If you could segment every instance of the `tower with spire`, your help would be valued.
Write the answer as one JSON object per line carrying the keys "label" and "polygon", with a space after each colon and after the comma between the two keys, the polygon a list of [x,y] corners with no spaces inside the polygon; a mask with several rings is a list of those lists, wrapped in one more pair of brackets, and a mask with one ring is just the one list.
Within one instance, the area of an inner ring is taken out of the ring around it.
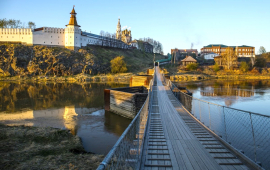
{"label": "tower with spire", "polygon": [[121,40],[121,36],[122,38],[121,33],[121,28],[120,19],[119,17],[116,31],[116,39]]}
{"label": "tower with spire", "polygon": [[71,15],[68,26],[67,24],[65,30],[65,47],[73,50],[81,47],[81,31],[80,27],[77,22],[76,17],[77,12],[76,14],[74,7],[76,6],[73,6],[73,8],[70,14],[72,14]]}

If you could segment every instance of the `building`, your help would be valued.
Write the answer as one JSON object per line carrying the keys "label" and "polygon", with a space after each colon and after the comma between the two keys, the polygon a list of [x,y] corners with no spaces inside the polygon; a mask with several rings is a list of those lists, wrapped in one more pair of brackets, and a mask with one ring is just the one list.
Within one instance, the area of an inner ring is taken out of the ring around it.
{"label": "building", "polygon": [[120,18],[119,17],[116,31],[116,39],[120,40],[126,43],[127,44],[129,44],[132,40],[131,30],[126,29],[122,31],[121,30]]}
{"label": "building", "polygon": [[189,56],[187,56],[185,59],[181,60],[181,62],[183,66],[187,66],[188,64],[197,63],[197,59],[196,61],[193,57]]}
{"label": "building", "polygon": [[[56,46],[63,47],[74,50],[78,49],[84,46],[91,45],[96,45],[113,47],[118,48],[126,48],[124,49],[130,48],[128,44],[118,39],[111,38],[90,33],[81,31],[80,26],[77,22],[76,18],[76,14],[74,7],[71,12],[71,16],[69,22],[65,28],[42,27],[37,29],[13,28],[0,28],[0,42],[6,42],[19,43],[29,45],[37,45]],[[131,39],[131,32],[130,37]],[[120,25],[120,19],[119,22]]]}
{"label": "building", "polygon": [[178,60],[185,58],[187,56],[197,57],[198,56],[198,52],[197,49],[178,49],[174,48],[176,49],[171,49],[171,55],[176,58],[176,61],[180,61]]}
{"label": "building", "polygon": [[208,53],[204,55],[204,59],[207,60],[214,60],[214,56],[215,57],[219,55],[213,52],[210,53]]}
{"label": "building", "polygon": [[255,47],[243,45],[241,46],[229,46],[221,44],[211,44],[207,46],[205,46],[202,48],[201,49],[201,54],[204,55],[211,53],[216,53],[217,55],[221,55],[225,52],[227,48],[232,48],[236,53],[238,57],[255,57]]}
{"label": "building", "polygon": [[131,48],[136,48],[142,51],[144,51],[148,53],[153,53],[153,45],[150,44],[150,43],[139,40],[134,40],[130,42]]}

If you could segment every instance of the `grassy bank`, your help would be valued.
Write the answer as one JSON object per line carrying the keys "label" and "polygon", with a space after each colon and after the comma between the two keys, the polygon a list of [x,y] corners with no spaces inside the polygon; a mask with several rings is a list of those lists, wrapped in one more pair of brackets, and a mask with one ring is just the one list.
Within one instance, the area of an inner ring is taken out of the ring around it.
{"label": "grassy bank", "polygon": [[31,81],[42,82],[46,81],[51,82],[120,82],[118,83],[125,82],[125,83],[130,81],[131,76],[136,75],[132,73],[121,73],[119,74],[104,74],[96,75],[82,74],[66,76],[32,76],[34,77],[28,76],[18,76],[4,77],[0,77],[0,81]]}
{"label": "grassy bank", "polygon": [[87,153],[84,150],[79,137],[73,135],[66,130],[62,130],[53,128],[41,128],[21,126],[6,126],[0,124],[0,169],[96,169],[99,164],[104,158],[102,155],[98,155]]}
{"label": "grassy bank", "polygon": [[251,79],[258,79],[262,80],[266,79],[270,79],[270,68],[268,72],[267,69],[263,69],[260,73],[258,70],[254,69],[250,71],[246,72],[242,72],[238,69],[230,70],[220,70],[215,72],[210,65],[208,68],[207,66],[203,67],[199,67],[196,71],[189,71],[181,69],[179,69],[179,65],[173,64],[168,64],[166,65],[161,67],[164,73],[168,74],[169,75],[171,80],[179,80],[177,81],[185,80],[189,80],[210,79],[238,79],[242,80]]}

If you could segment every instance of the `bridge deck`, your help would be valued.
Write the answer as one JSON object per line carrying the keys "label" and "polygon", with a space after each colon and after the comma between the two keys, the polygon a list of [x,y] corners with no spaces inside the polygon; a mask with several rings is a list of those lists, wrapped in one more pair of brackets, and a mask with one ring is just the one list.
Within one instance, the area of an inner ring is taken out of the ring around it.
{"label": "bridge deck", "polygon": [[156,79],[157,81],[153,88],[154,92],[153,91],[152,111],[149,116],[150,120],[147,130],[147,135],[144,144],[143,156],[142,158],[141,169],[161,170],[174,169],[250,169],[240,161],[231,151],[226,148],[210,133],[202,126],[194,120],[178,101],[174,96],[170,89],[162,84],[161,77],[159,73],[159,68],[156,68]]}

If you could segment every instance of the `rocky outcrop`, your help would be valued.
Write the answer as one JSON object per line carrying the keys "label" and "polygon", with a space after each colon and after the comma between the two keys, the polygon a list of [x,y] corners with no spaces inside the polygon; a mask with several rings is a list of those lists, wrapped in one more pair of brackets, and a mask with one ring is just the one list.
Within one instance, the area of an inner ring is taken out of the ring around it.
{"label": "rocky outcrop", "polygon": [[29,75],[27,76],[42,75],[54,75],[61,76],[74,75],[82,73],[94,74],[99,73],[103,73],[106,68],[110,66],[109,63],[105,64],[98,60],[96,56],[86,49],[81,49],[78,51],[73,51],[66,49],[57,47],[53,48],[49,48],[45,46],[26,46],[18,44],[6,44],[4,45],[0,45],[0,76],[22,76]]}

